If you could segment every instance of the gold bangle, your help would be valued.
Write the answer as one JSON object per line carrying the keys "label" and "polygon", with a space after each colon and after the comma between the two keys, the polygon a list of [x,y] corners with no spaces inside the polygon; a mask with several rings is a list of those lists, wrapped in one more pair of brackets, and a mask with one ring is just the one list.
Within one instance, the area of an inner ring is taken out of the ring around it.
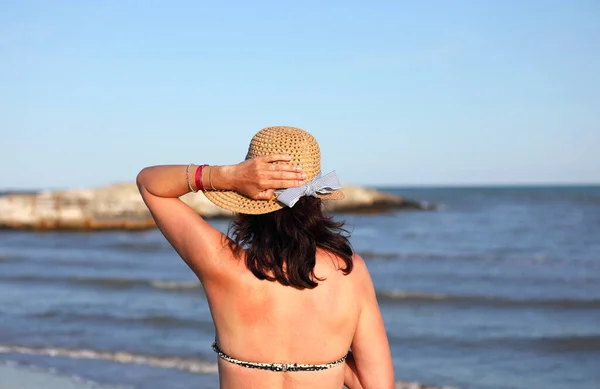
{"label": "gold bangle", "polygon": [[203,169],[201,179],[202,185],[204,190],[208,190],[208,186],[207,186],[205,181],[205,177],[208,173],[206,170],[210,171],[210,165],[206,165],[204,168],[204,171]]}

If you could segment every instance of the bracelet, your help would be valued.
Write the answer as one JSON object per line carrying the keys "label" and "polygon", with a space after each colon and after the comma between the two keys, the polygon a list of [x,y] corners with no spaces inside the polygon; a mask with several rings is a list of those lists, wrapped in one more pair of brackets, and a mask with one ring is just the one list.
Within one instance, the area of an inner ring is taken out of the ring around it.
{"label": "bracelet", "polygon": [[202,176],[203,168],[210,165],[205,164],[203,165],[199,165],[196,171],[195,176],[195,181],[197,189],[198,190],[204,191],[205,190],[204,186],[202,182]]}
{"label": "bracelet", "polygon": [[212,190],[215,191],[216,189],[213,184],[212,179],[212,166],[209,171],[209,182]]}
{"label": "bracelet", "polygon": [[194,193],[195,193],[199,190],[194,190],[191,184],[189,174],[190,168],[192,165],[192,163],[191,163],[187,165],[186,172],[186,178],[189,190]]}

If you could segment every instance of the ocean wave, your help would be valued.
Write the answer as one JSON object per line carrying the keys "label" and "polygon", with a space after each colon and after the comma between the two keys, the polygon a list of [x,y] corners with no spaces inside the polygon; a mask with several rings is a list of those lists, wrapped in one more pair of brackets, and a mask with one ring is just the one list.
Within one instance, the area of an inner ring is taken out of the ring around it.
{"label": "ocean wave", "polygon": [[461,337],[429,336],[425,335],[419,336],[401,336],[388,334],[389,341],[393,344],[396,344],[411,348],[430,348],[428,347],[462,349],[466,350],[497,349],[532,351],[544,354],[551,353],[559,354],[569,352],[589,352],[600,353],[600,335],[575,335],[553,336],[517,336],[495,337],[479,337],[475,338]]}
{"label": "ocean wave", "polygon": [[[218,368],[217,364],[194,359],[173,357],[161,357],[145,355],[133,354],[126,352],[110,352],[81,349],[77,350],[48,347],[44,348],[9,345],[0,345],[0,353],[12,353],[30,355],[57,356],[78,359],[84,359],[107,360],[114,362],[125,364],[134,364],[173,369],[199,374],[213,374],[218,373]],[[445,386],[434,386],[421,384],[417,382],[396,381],[395,389],[459,389],[455,387]],[[36,371],[54,375],[59,372],[55,369],[44,369],[30,365],[26,368]],[[0,361],[0,365],[12,367],[21,367],[22,365],[9,361]],[[76,382],[82,382],[94,385],[94,387],[99,386],[96,382],[75,377]],[[108,386],[103,383],[102,388],[107,389],[119,389],[123,386]]]}
{"label": "ocean wave", "polygon": [[109,248],[113,248],[123,250],[130,250],[134,251],[147,252],[162,251],[171,250],[171,246],[164,242],[141,242],[121,241],[106,245],[105,247]]}
{"label": "ocean wave", "polygon": [[[496,296],[449,294],[394,290],[376,290],[378,301],[385,303],[406,304],[449,304],[471,306],[477,305],[481,306],[504,307],[532,307],[567,309],[591,309],[600,308],[600,298],[581,299],[561,298],[535,299],[524,299]],[[199,281],[153,280],[116,277],[90,277],[78,276],[56,277],[37,275],[25,275],[27,276],[6,277],[2,280],[24,283],[52,283],[86,287],[95,287],[112,290],[125,290],[139,288],[147,288],[155,290],[182,293],[191,293],[195,295],[203,295],[203,287]]]}
{"label": "ocean wave", "polygon": [[378,300],[382,300],[386,301],[390,300],[405,301],[427,301],[448,300],[454,296],[432,293],[409,292],[407,291],[386,291],[376,290]]}
{"label": "ocean wave", "polygon": [[362,251],[357,253],[359,255],[364,259],[367,260],[382,260],[399,259],[403,257],[403,255],[399,253],[382,252],[368,251]]}
{"label": "ocean wave", "polygon": [[9,255],[0,254],[0,263],[17,262],[23,260],[23,256]]}
{"label": "ocean wave", "polygon": [[188,281],[190,282],[182,281],[150,281],[150,285],[155,288],[169,290],[191,290],[202,289],[201,283],[197,281]]}
{"label": "ocean wave", "polygon": [[376,291],[379,302],[385,302],[401,304],[405,303],[434,304],[475,305],[480,305],[502,307],[533,307],[554,308],[567,309],[565,308],[580,309],[589,309],[600,308],[600,299],[569,299],[565,298],[547,299],[519,299],[495,296],[467,295],[442,294],[401,291]]}
{"label": "ocean wave", "polygon": [[195,319],[185,318],[168,315],[148,315],[130,316],[114,315],[106,313],[85,313],[73,312],[57,309],[53,309],[31,315],[31,317],[38,319],[48,319],[57,318],[72,321],[80,321],[98,323],[104,322],[109,323],[136,324],[158,326],[198,328],[202,328],[210,331],[215,329],[211,321],[204,321]]}
{"label": "ocean wave", "polygon": [[545,337],[530,340],[538,348],[551,352],[587,351],[600,353],[600,335],[574,335],[576,336],[555,337],[551,338]]}
{"label": "ocean wave", "polygon": [[54,357],[62,357],[78,359],[104,360],[126,364],[134,364],[173,369],[202,374],[216,373],[218,371],[216,363],[210,363],[196,359],[166,356],[156,356],[140,354],[135,354],[125,351],[104,351],[84,349],[72,349],[52,347],[35,347],[12,345],[4,345],[0,344],[0,353],[49,356]]}
{"label": "ocean wave", "polygon": [[558,257],[549,255],[545,253],[536,252],[522,253],[506,251],[502,252],[501,251],[469,254],[465,253],[446,253],[424,252],[389,252],[367,251],[356,252],[364,259],[368,261],[372,260],[383,261],[425,261],[441,262],[445,261],[454,263],[459,262],[507,263],[516,264],[534,264],[538,265],[551,264],[555,266],[576,266],[581,267],[596,268],[600,267],[600,262],[589,258]]}
{"label": "ocean wave", "polygon": [[422,253],[410,252],[388,252],[366,251],[357,252],[363,259],[368,260],[420,260],[443,261],[490,261],[505,260],[501,255],[485,254],[474,254],[442,253],[426,252]]}
{"label": "ocean wave", "polygon": [[[93,261],[84,259],[50,258],[52,259],[44,258],[34,258],[32,259],[28,259],[28,262],[39,263],[45,266],[52,266],[74,268],[97,269],[107,269],[107,262]],[[126,271],[135,270],[139,268],[139,264],[132,262],[124,262],[122,261],[118,262],[117,261],[109,263],[112,269],[120,269]]]}
{"label": "ocean wave", "polygon": [[150,280],[130,278],[114,277],[91,277],[79,276],[57,277],[34,275],[24,275],[26,276],[6,277],[1,279],[8,281],[26,283],[53,283],[74,285],[83,286],[91,286],[100,287],[106,289],[114,289],[118,290],[129,289],[144,287],[155,289],[174,291],[191,291],[195,292],[203,290],[201,283],[198,281],[179,281],[157,280]]}

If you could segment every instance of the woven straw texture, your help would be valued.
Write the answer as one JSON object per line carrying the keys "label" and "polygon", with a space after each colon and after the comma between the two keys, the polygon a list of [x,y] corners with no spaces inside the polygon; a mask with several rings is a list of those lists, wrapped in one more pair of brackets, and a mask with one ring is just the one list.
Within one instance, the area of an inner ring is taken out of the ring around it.
{"label": "woven straw texture", "polygon": [[[321,156],[319,146],[315,138],[304,130],[292,127],[268,127],[255,134],[251,141],[246,158],[247,159],[275,154],[286,154],[292,157],[290,164],[301,166],[303,171],[307,174],[307,181],[313,180],[321,170],[320,162]],[[254,200],[238,193],[233,191],[205,191],[204,193],[209,200],[219,207],[238,213],[247,214],[264,214],[281,209],[285,206],[275,200]],[[336,200],[344,198],[343,192],[337,190],[330,194],[316,194],[319,198]]]}

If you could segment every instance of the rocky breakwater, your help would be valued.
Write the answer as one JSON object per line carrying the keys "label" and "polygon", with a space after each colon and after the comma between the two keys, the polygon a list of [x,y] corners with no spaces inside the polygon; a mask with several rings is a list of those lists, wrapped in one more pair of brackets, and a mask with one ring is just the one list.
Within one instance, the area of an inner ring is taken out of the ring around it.
{"label": "rocky breakwater", "polygon": [[[154,223],[138,192],[136,185],[127,183],[114,185],[102,188],[51,192],[47,191],[33,194],[7,194],[0,198],[0,228],[7,229],[42,230],[74,230],[145,229],[155,227]],[[361,187],[347,186],[342,189],[347,197],[343,200],[326,202],[325,207],[328,212],[361,213],[373,213],[400,209],[421,210],[434,209],[428,204],[406,200],[397,196]],[[190,193],[181,198],[203,217],[209,218],[230,217],[231,213],[212,204],[202,193]]]}

